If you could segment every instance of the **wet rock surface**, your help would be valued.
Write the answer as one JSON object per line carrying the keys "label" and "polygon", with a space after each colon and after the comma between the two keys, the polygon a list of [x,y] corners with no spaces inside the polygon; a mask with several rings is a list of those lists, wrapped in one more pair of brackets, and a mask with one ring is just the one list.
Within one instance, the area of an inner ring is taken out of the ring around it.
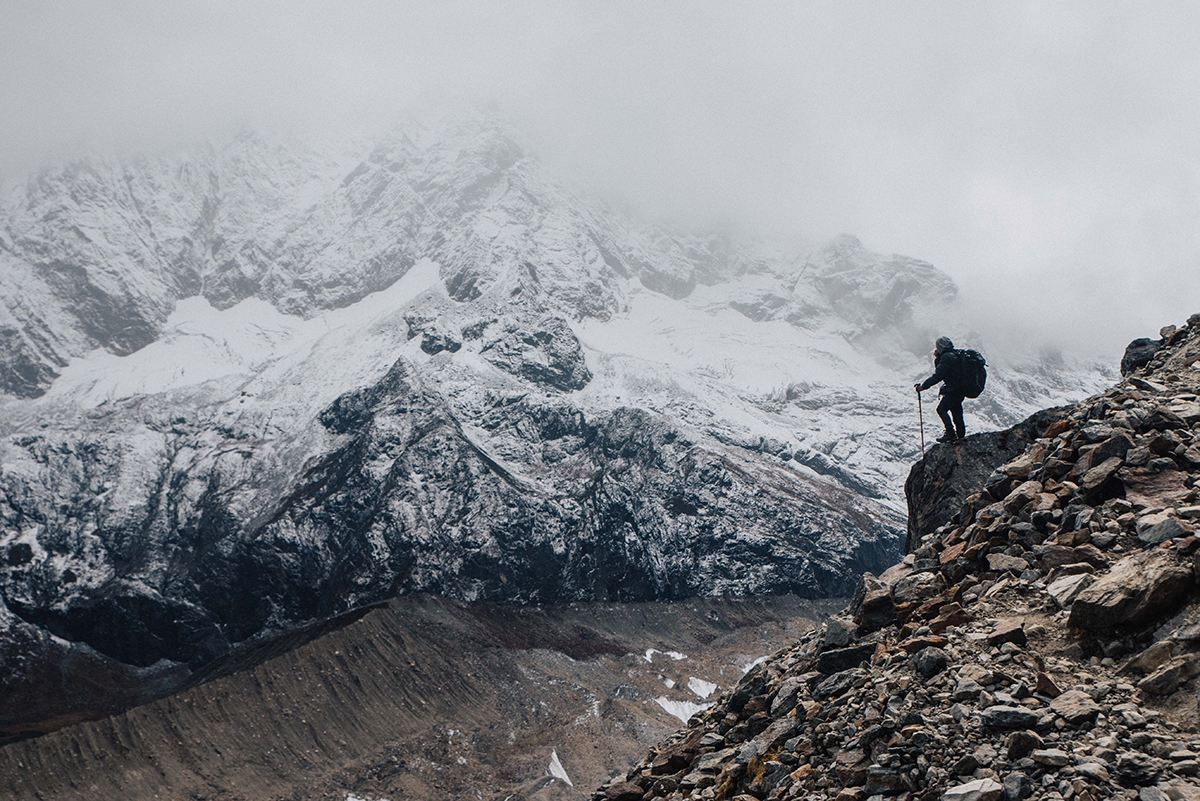
{"label": "wet rock surface", "polygon": [[[1195,680],[1200,668],[1197,540],[1192,525],[1200,472],[1187,454],[1200,435],[1200,314],[1163,334],[1163,344],[1125,382],[1072,408],[1055,410],[1021,435],[1025,445],[982,473],[974,489],[936,476],[938,469],[961,477],[942,448],[914,469],[917,505],[928,511],[948,503],[939,491],[960,503],[936,526],[910,526],[910,555],[880,576],[864,575],[852,604],[817,631],[758,666],[714,707],[695,715],[686,728],[650,753],[682,753],[687,760],[672,785],[653,782],[644,763],[613,781],[641,786],[644,798],[771,799],[1046,799],[1191,799],[1200,796],[1200,735]],[[1159,540],[1138,534],[1167,521],[1177,523]],[[840,655],[874,651],[860,666],[846,666]],[[818,667],[833,662],[845,670],[827,676]],[[959,445],[963,459],[977,459],[967,442]],[[857,625],[847,639],[847,620]]]}

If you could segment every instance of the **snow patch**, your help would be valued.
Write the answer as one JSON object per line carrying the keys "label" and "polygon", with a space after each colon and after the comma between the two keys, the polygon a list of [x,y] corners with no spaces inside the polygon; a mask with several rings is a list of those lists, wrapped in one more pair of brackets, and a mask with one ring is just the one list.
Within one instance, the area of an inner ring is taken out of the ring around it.
{"label": "snow patch", "polygon": [[551,757],[548,770],[553,777],[562,781],[569,786],[574,786],[564,768],[556,751],[552,749]]}
{"label": "snow patch", "polygon": [[322,340],[331,337],[347,344],[335,349],[344,361],[374,364],[379,360],[374,348],[349,347],[370,335],[370,328],[440,282],[438,263],[423,258],[389,288],[367,296],[354,304],[307,319],[285,314],[264,300],[249,297],[229,309],[219,310],[199,296],[178,301],[159,339],[131,354],[119,356],[99,348],[67,365],[44,397],[51,398],[71,396],[85,406],[94,407],[102,403],[143,394],[153,394],[193,386],[229,376],[260,374],[269,363],[286,369],[307,359]]}
{"label": "snow patch", "polygon": [[661,696],[655,699],[656,703],[669,714],[677,718],[685,723],[696,713],[712,706],[712,703],[695,703],[688,701],[683,701],[666,698],[665,696]]}
{"label": "snow patch", "polygon": [[687,659],[687,656],[681,653],[673,651],[664,652],[657,649],[650,648],[646,650],[644,658],[646,662],[652,662],[654,654],[661,654],[675,661],[681,661]]}
{"label": "snow patch", "polygon": [[740,665],[739,667],[743,674],[747,673],[756,666],[766,661],[770,657],[766,656],[762,656],[750,661],[746,662]]}
{"label": "snow patch", "polygon": [[702,699],[709,697],[714,692],[718,689],[718,685],[695,677],[690,677],[688,681],[688,689]]}

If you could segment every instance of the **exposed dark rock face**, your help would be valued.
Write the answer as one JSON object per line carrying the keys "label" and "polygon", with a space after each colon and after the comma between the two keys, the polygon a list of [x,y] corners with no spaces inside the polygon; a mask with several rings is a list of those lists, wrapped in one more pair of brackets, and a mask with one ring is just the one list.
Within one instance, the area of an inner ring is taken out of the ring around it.
{"label": "exposed dark rock face", "polygon": [[961,508],[968,495],[978,490],[996,469],[1014,457],[1068,412],[1067,407],[1041,411],[1008,430],[969,435],[965,440],[950,444],[935,444],[924,458],[913,466],[905,485],[908,508],[908,530],[905,550],[910,553],[925,535],[948,522]]}
{"label": "exposed dark rock face", "polygon": [[1160,349],[1163,345],[1161,340],[1146,338],[1139,338],[1131,342],[1127,347],[1120,364],[1121,375],[1128,375],[1146,366]]}
{"label": "exposed dark rock face", "polygon": [[[248,459],[259,445],[237,429],[179,417],[159,418],[150,400],[71,422],[72,428],[9,442],[0,500],[0,520],[12,531],[36,531],[36,552],[25,539],[8,544],[0,568],[6,626],[0,647],[26,658],[8,663],[8,700],[39,698],[38,704],[4,702],[0,722],[10,734],[26,720],[110,709],[169,690],[234,651],[404,593],[433,592],[452,597],[527,603],[592,599],[628,601],[714,594],[789,593],[813,597],[848,593],[858,572],[887,563],[899,550],[899,531],[880,522],[878,510],[851,492],[741,451],[702,445],[683,436],[667,419],[636,408],[589,416],[548,394],[501,400],[477,425],[528,444],[533,463],[507,463],[475,442],[451,407],[402,358],[373,385],[342,395],[318,416],[328,444],[298,465],[281,457]],[[535,376],[555,386],[586,370],[569,340],[533,341],[557,355],[555,371]],[[56,680],[73,683],[79,693],[44,693]],[[84,669],[101,680],[76,681],[75,671]],[[116,428],[132,431],[122,440],[107,435]]]}
{"label": "exposed dark rock face", "polygon": [[549,317],[526,325],[511,320],[482,346],[481,355],[489,362],[512,375],[540,384],[545,384],[564,391],[582,389],[592,377],[586,365],[581,346],[571,329],[561,318]]}

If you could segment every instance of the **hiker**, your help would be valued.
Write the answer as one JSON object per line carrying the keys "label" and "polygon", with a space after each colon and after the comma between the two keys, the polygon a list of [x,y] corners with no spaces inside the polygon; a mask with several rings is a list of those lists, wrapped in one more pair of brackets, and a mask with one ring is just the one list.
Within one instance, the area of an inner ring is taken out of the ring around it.
{"label": "hiker", "polygon": [[942,336],[935,342],[935,371],[928,379],[915,385],[918,394],[940,382],[944,385],[940,389],[941,400],[936,410],[945,427],[945,432],[937,441],[947,443],[965,438],[965,424],[963,418],[963,400],[967,397],[977,397],[983,389],[983,381],[977,378],[969,357],[977,357],[982,371],[983,358],[973,351],[960,351],[955,349],[953,343],[948,337]]}

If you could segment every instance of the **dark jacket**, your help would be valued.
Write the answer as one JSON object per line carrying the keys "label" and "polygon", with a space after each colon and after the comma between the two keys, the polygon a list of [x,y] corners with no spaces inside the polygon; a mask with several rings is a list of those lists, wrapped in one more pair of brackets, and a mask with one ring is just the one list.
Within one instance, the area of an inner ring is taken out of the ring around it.
{"label": "dark jacket", "polygon": [[962,394],[962,390],[957,381],[960,356],[958,350],[954,349],[938,355],[935,360],[935,372],[919,386],[923,390],[927,389],[940,382],[944,384],[939,394]]}

